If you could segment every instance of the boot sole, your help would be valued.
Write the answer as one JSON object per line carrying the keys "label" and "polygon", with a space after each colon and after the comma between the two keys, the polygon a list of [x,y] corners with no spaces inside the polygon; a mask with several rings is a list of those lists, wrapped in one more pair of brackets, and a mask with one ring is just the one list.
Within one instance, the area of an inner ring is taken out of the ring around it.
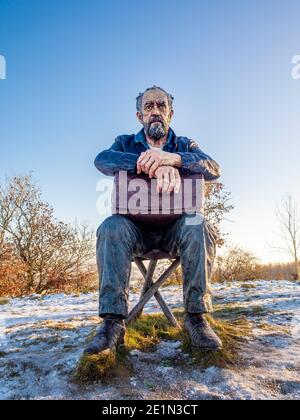
{"label": "boot sole", "polygon": [[211,352],[215,352],[219,351],[223,349],[223,346],[214,348],[210,348],[204,347],[195,346],[191,345],[191,350],[194,351],[202,352],[206,353]]}

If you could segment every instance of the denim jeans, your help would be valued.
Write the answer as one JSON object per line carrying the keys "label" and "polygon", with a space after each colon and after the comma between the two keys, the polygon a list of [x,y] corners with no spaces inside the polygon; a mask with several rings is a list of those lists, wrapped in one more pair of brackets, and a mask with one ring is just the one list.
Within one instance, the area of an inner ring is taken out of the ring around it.
{"label": "denim jeans", "polygon": [[183,295],[185,312],[194,313],[207,313],[212,311],[210,291],[210,278],[216,250],[216,233],[212,225],[204,220],[200,215],[197,223],[193,222],[195,216],[184,214],[171,224],[158,229],[154,229],[140,224],[122,215],[113,215],[104,220],[97,230],[97,261],[100,283],[99,314],[102,318],[106,314],[114,314],[126,318],[128,314],[128,287],[131,271],[131,264],[133,257],[141,255],[155,248],[163,250],[173,256],[180,256],[183,278]]}

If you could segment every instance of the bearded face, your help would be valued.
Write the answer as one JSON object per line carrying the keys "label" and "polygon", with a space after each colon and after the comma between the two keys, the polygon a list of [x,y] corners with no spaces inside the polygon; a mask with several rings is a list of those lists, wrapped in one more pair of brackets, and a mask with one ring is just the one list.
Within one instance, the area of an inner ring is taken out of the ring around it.
{"label": "bearded face", "polygon": [[145,131],[150,138],[154,141],[158,141],[162,139],[167,133],[168,132],[168,128],[166,127],[165,123],[162,119],[158,117],[154,117],[150,122],[151,123],[144,123],[144,127]]}
{"label": "bearded face", "polygon": [[142,102],[142,111],[137,113],[137,115],[141,123],[143,124],[145,132],[149,138],[155,142],[159,142],[168,133],[173,112],[170,108],[168,101],[167,95],[159,89],[155,89],[149,91],[144,94]]}

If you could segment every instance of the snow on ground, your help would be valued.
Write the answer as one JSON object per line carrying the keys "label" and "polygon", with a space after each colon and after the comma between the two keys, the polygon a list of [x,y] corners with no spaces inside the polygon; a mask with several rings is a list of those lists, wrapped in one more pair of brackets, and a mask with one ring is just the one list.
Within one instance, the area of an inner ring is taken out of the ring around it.
{"label": "snow on ground", "polygon": [[[224,369],[213,367],[206,369],[196,368],[190,364],[190,356],[182,353],[179,342],[162,341],[154,352],[148,353],[133,351],[130,356],[133,367],[133,376],[129,378],[122,378],[105,385],[96,384],[87,386],[76,385],[71,379],[77,362],[81,355],[87,337],[99,323],[97,315],[97,294],[38,296],[11,300],[8,304],[0,305],[0,399],[182,399],[300,399],[300,283],[283,281],[257,281],[244,284],[236,283],[212,286],[217,310],[222,309],[233,310],[245,315],[251,320],[254,326],[253,334],[243,346],[241,352],[245,361],[241,369]],[[180,287],[167,287],[161,292],[172,308],[181,307],[182,292]],[[146,312],[150,313],[159,311],[155,300],[151,300],[146,308]],[[175,365],[178,358],[185,358],[186,364]],[[137,301],[138,295],[132,294],[131,305]]]}

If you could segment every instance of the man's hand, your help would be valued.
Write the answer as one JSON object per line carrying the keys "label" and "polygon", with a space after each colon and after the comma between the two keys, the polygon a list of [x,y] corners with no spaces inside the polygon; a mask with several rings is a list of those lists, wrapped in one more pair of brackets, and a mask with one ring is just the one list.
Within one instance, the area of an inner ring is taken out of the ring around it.
{"label": "man's hand", "polygon": [[163,193],[168,192],[173,192],[178,193],[180,189],[181,185],[181,180],[180,175],[178,169],[175,168],[171,166],[162,166],[158,168],[157,168],[154,175],[157,179],[157,191],[158,193],[162,191]]}
{"label": "man's hand", "polygon": [[175,153],[164,152],[158,152],[154,150],[148,150],[142,153],[141,154],[137,162],[137,173],[139,174],[143,172],[149,175],[150,178],[153,178],[155,172],[159,167],[164,166],[168,166],[181,168],[182,164],[181,156]]}

